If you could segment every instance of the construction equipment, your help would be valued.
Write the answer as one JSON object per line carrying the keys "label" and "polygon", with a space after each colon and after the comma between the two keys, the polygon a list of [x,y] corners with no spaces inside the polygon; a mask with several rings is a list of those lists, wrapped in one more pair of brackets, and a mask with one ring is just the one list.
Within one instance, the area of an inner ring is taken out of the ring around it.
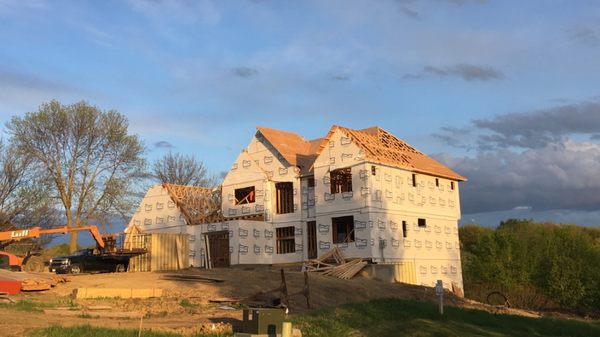
{"label": "construction equipment", "polygon": [[[32,238],[37,238],[42,235],[55,234],[63,234],[80,231],[89,231],[96,243],[98,250],[103,251],[111,251],[116,249],[114,244],[115,240],[113,235],[103,236],[99,233],[97,227],[93,225],[77,227],[66,226],[54,228],[47,228],[35,227],[24,229],[0,232],[0,242],[15,241]],[[19,256],[6,252],[0,251],[0,260],[4,260],[8,257],[8,268],[15,271],[41,272],[44,268],[44,262],[38,254],[29,252],[24,256]]]}

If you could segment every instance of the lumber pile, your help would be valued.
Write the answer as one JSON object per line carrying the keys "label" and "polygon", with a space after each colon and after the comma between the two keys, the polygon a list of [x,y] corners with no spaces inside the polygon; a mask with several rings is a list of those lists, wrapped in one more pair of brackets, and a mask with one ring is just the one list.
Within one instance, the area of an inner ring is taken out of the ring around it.
{"label": "lumber pile", "polygon": [[364,259],[358,258],[346,258],[340,249],[336,247],[316,259],[312,259],[304,264],[304,269],[309,272],[316,272],[321,274],[340,278],[341,279],[349,279],[353,277],[362,270],[368,263]]}
{"label": "lumber pile", "polygon": [[17,281],[21,282],[21,291],[39,291],[48,290],[60,283],[68,282],[68,278],[63,276],[53,274],[45,273],[21,272],[16,272],[0,269],[0,280],[9,281]]}

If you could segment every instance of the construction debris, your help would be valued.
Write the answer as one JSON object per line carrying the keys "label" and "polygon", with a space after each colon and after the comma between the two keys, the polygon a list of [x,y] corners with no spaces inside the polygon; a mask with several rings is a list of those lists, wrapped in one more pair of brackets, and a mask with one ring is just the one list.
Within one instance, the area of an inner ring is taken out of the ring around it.
{"label": "construction debris", "polygon": [[221,283],[225,281],[224,279],[202,276],[198,275],[182,274],[165,274],[160,277],[160,279],[165,280],[181,281],[196,282],[217,283]]}
{"label": "construction debris", "polygon": [[7,295],[10,295],[6,292],[0,292],[0,303],[4,302],[8,302],[13,304],[16,303],[16,302]]}
{"label": "construction debris", "polygon": [[20,291],[37,291],[48,290],[60,283],[68,282],[69,281],[67,277],[53,274],[41,273],[20,272],[16,272],[0,269],[0,281],[15,282],[20,282],[21,286]]}
{"label": "construction debris", "polygon": [[365,259],[357,258],[348,258],[344,257],[343,252],[336,247],[316,259],[312,259],[304,263],[303,267],[306,272],[316,272],[325,275],[333,276],[342,279],[350,279],[360,272],[368,263]]}
{"label": "construction debris", "polygon": [[229,303],[236,304],[243,300],[242,298],[236,298],[220,297],[222,298],[209,299],[209,302],[214,303]]}

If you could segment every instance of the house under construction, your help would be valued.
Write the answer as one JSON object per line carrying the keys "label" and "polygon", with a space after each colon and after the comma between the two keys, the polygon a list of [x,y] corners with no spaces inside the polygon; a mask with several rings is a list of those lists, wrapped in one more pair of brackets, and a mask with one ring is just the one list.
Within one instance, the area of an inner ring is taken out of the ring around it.
{"label": "house under construction", "polygon": [[462,288],[462,280],[458,231],[458,221],[460,217],[459,183],[465,178],[379,127],[356,130],[333,125],[325,137],[309,141],[294,133],[260,127],[246,148],[241,151],[219,189],[213,189],[165,184],[150,188],[132,219],[128,229],[149,233],[180,233],[189,235],[189,264],[195,266],[227,266],[231,264],[273,264],[306,261],[337,247],[347,256],[367,258],[378,264],[392,264],[398,266],[398,281],[431,286],[440,278],[447,285],[454,283]]}

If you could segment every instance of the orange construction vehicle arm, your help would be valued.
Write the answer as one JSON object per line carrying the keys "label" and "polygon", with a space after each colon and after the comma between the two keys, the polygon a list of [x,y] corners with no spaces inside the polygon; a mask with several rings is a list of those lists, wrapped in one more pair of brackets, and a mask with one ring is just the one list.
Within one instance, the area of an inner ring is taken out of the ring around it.
{"label": "orange construction vehicle arm", "polygon": [[98,248],[104,248],[105,244],[99,231],[96,226],[92,225],[88,225],[90,226],[77,227],[69,228],[69,231],[89,231],[92,236],[97,244]]}
{"label": "orange construction vehicle arm", "polygon": [[66,226],[54,228],[43,229],[39,227],[33,227],[28,229],[24,229],[11,231],[0,232],[0,241],[9,240],[13,240],[17,241],[22,239],[31,238],[37,238],[41,235],[46,234],[59,234],[57,233],[65,234],[69,232],[76,231],[89,231],[94,239],[99,248],[104,248],[105,244],[96,226],[90,225],[91,226],[75,227],[70,227]]}
{"label": "orange construction vehicle arm", "polygon": [[9,240],[14,240],[16,241],[27,238],[36,238],[40,236],[40,227],[33,227],[33,228],[17,230],[10,231],[0,232],[0,241]]}

